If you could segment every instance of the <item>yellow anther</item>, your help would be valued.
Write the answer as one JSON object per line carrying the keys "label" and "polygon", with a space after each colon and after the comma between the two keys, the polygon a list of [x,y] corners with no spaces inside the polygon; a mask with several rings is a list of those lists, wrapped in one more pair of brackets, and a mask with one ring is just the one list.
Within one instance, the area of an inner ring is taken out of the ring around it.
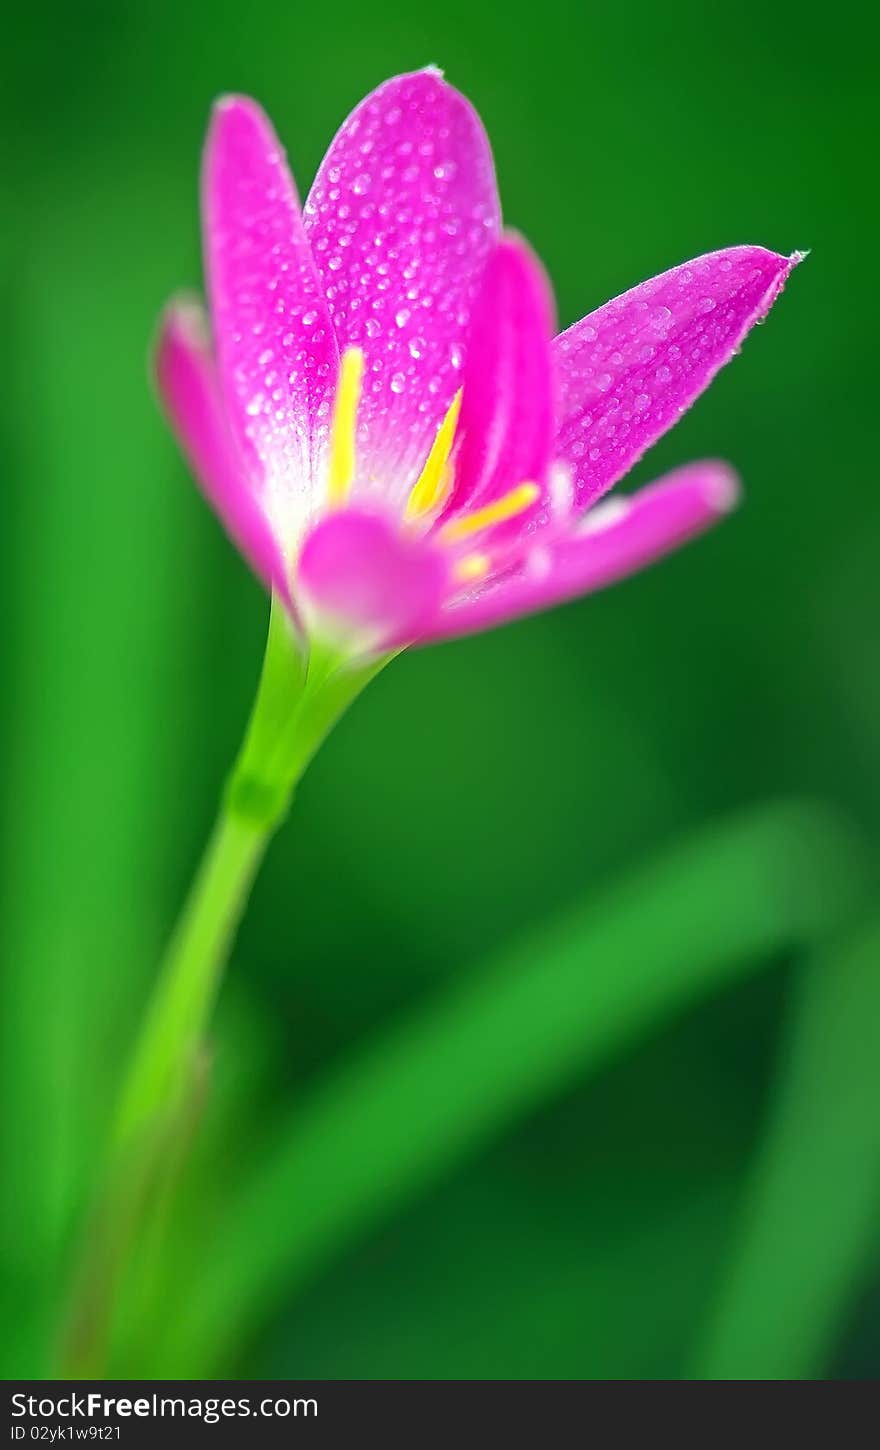
{"label": "yellow anther", "polygon": [[345,503],[354,477],[355,467],[355,432],[358,406],[360,399],[365,356],[360,348],[350,347],[342,354],[331,428],[328,476],[328,501],[333,507]]}
{"label": "yellow anther", "polygon": [[494,525],[504,522],[515,517],[530,507],[540,495],[540,488],[534,483],[527,482],[519,485],[486,506],[452,520],[441,529],[441,536],[444,542],[457,542]]}
{"label": "yellow anther", "polygon": [[474,553],[465,556],[457,561],[454,570],[456,579],[461,582],[472,582],[485,577],[489,572],[491,565],[491,561],[488,555],[479,553]]}
{"label": "yellow anther", "polygon": [[447,466],[460,411],[462,394],[460,389],[456,394],[438,431],[423,470],[411,492],[406,507],[405,516],[408,521],[431,513],[445,499],[451,480],[450,471]]}

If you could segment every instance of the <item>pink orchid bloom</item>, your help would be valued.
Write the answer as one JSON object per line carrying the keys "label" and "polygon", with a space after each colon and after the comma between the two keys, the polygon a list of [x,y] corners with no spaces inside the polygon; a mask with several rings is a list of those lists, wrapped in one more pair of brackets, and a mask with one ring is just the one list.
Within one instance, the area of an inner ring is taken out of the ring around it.
{"label": "pink orchid bloom", "polygon": [[205,150],[203,204],[211,331],[193,302],[172,302],[163,319],[156,364],[163,401],[201,486],[235,543],[263,581],[285,601],[300,631],[362,654],[478,630],[607,585],[657,559],[729,512],[737,497],[737,477],[715,460],[688,464],[630,498],[598,502],[693,402],[768,310],[797,261],[753,245],[721,249],[673,269],[607,303],[555,338],[553,297],[541,266],[521,238],[502,231],[491,150],[477,114],[435,69],[392,78],[358,105],[332,143],[302,211],[281,147],[263,111],[249,98],[227,97],[216,106]]}

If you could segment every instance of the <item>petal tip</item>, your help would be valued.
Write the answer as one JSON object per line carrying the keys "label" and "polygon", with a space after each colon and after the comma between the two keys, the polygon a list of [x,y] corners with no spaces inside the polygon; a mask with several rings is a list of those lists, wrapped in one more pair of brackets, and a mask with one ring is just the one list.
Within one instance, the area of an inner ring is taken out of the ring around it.
{"label": "petal tip", "polygon": [[738,505],[742,496],[741,480],[735,470],[725,463],[719,462],[707,468],[702,490],[707,504],[712,511],[721,516],[732,512]]}
{"label": "petal tip", "polygon": [[229,92],[218,95],[212,105],[212,114],[216,116],[224,116],[231,113],[242,112],[250,114],[254,112],[261,112],[262,109],[254,99],[242,93]]}
{"label": "petal tip", "polygon": [[212,104],[206,142],[206,155],[213,159],[218,153],[225,154],[232,148],[257,142],[265,147],[278,145],[269,116],[257,100],[247,95],[236,93],[223,93]]}
{"label": "petal tip", "polygon": [[713,255],[720,257],[740,258],[741,264],[752,266],[751,276],[757,289],[751,294],[755,299],[753,312],[743,332],[743,338],[754,323],[764,319],[782,292],[793,270],[806,256],[807,252],[795,251],[787,255],[762,246],[746,244]]}
{"label": "petal tip", "polygon": [[555,298],[550,278],[543,263],[527,239],[515,229],[505,228],[496,248],[496,262],[509,267],[520,285],[529,290],[540,301],[545,313],[548,335],[555,331],[557,322]]}
{"label": "petal tip", "polygon": [[192,292],[181,291],[172,295],[163,307],[159,317],[158,331],[160,336],[179,336],[203,348],[207,347],[209,343],[208,323],[204,307],[198,295]]}
{"label": "petal tip", "polygon": [[203,358],[210,357],[211,343],[207,317],[201,300],[193,293],[181,292],[172,296],[163,307],[156,322],[148,354],[150,370],[164,408],[177,361],[182,352]]}

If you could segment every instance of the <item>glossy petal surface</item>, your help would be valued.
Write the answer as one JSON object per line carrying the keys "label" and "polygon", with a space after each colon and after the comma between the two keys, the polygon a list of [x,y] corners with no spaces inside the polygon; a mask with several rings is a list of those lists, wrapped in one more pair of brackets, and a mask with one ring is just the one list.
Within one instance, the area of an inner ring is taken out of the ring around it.
{"label": "glossy petal surface", "polygon": [[479,118],[469,103],[434,71],[425,71],[390,79],[356,108],[330,146],[305,205],[306,223],[341,349],[355,344],[366,353],[366,372],[359,421],[359,489],[381,491],[385,498],[402,507],[421,470],[441,422],[460,384],[473,302],[482,272],[499,231],[499,210],[491,152]]}
{"label": "glossy petal surface", "polygon": [[556,341],[560,395],[560,420],[557,451],[573,468],[577,506],[588,506],[621,479],[658,438],[674,424],[737,351],[750,327],[763,318],[778,295],[799,255],[787,258],[758,247],[742,246],[711,253],[659,275],[604,305],[563,333]]}
{"label": "glossy petal surface", "polygon": [[157,382],[165,409],[204,494],[220,518],[229,535],[260,578],[270,588],[289,598],[284,557],[249,477],[248,469],[229,428],[222,405],[214,363],[208,348],[205,318],[199,306],[183,301],[168,307],[161,326],[156,355]]}
{"label": "glossy petal surface", "polygon": [[[493,252],[473,312],[473,332],[465,368],[454,489],[447,517],[462,509],[480,508],[526,480],[541,486],[541,497],[529,512],[528,519],[546,503],[545,490],[553,454],[555,425],[554,366],[552,350],[554,311],[551,291],[542,267],[524,242],[514,237],[505,238]],[[522,517],[503,527],[519,532],[528,520]]]}
{"label": "glossy petal surface", "polygon": [[228,97],[216,106],[205,150],[203,185],[206,265],[221,384],[231,422],[243,451],[259,457],[265,479],[265,503],[288,537],[294,538],[311,505],[312,486],[320,472],[339,355],[319,277],[303,227],[297,196],[279,141],[260,107],[247,98]]}

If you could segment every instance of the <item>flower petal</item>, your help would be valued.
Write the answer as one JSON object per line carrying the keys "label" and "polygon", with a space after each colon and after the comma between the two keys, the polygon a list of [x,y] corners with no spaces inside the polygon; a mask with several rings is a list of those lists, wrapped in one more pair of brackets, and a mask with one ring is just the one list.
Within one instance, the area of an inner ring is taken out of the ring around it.
{"label": "flower petal", "polygon": [[157,380],[164,407],[205,496],[218,515],[232,539],[263,582],[290,602],[284,556],[250,481],[247,466],[230,431],[221,402],[214,363],[207,344],[207,331],[203,311],[194,303],[179,301],[168,306],[161,323],[156,355]]}
{"label": "flower petal", "polygon": [[567,330],[556,340],[561,406],[557,453],[573,466],[577,507],[589,506],[632,468],[641,455],[676,422],[737,350],[749,329],[767,313],[801,254],[787,258],[758,247],[742,246],[711,253],[671,270],[614,299]]}
{"label": "flower petal", "polygon": [[325,516],[306,538],[297,564],[296,596],[316,632],[326,634],[355,652],[368,652],[400,646],[418,637],[439,608],[448,584],[449,563],[442,551],[423,538],[402,532],[396,520],[355,509],[345,509]]}
{"label": "flower petal", "polygon": [[365,388],[359,413],[359,485],[374,485],[401,507],[418,476],[442,420],[460,384],[470,310],[483,268],[499,232],[499,210],[491,152],[481,122],[470,104],[433,69],[391,79],[366,98],[343,125],[323,161],[305,207],[305,223],[325,288],[341,350],[356,344],[366,355]]}
{"label": "flower petal", "polygon": [[[554,328],[554,307],[549,283],[538,260],[523,241],[510,235],[497,246],[489,261],[473,311],[472,334],[464,373],[455,484],[446,518],[463,509],[481,508],[525,481],[545,487],[553,454],[555,414],[552,341]],[[521,516],[502,527],[520,532],[526,520]],[[526,517],[533,519],[544,501],[540,497]]]}
{"label": "flower petal", "polygon": [[256,454],[265,468],[268,506],[292,539],[309,506],[311,481],[319,468],[329,420],[329,401],[337,375],[338,351],[321,284],[303,226],[296,192],[281,147],[267,118],[256,103],[244,97],[228,97],[215,107],[204,158],[203,195],[206,265],[221,384],[231,422],[243,449]]}
{"label": "flower petal", "polygon": [[575,530],[545,546],[538,544],[516,572],[478,590],[469,598],[444,609],[422,637],[436,639],[475,632],[604,587],[646,566],[702,531],[731,510],[738,498],[737,476],[722,462],[708,461],[685,466],[629,498],[615,498],[591,511]]}

